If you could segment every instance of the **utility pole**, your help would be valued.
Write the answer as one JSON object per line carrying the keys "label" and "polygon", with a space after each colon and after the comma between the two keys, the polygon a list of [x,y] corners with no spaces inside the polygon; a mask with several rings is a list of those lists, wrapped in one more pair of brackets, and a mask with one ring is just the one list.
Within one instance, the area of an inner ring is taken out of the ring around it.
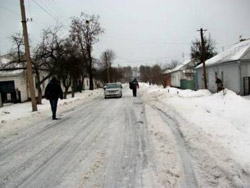
{"label": "utility pole", "polygon": [[25,53],[27,64],[27,76],[29,87],[31,99],[32,105],[32,111],[37,111],[37,105],[35,95],[35,91],[33,79],[32,68],[32,64],[30,56],[29,42],[28,38],[28,34],[26,22],[25,8],[24,4],[24,0],[20,0],[20,4],[22,20],[23,33],[25,48]]}
{"label": "utility pole", "polygon": [[105,53],[105,58],[107,70],[107,82],[110,83],[110,77],[109,64],[109,58],[107,52],[103,52]]}
{"label": "utility pole", "polygon": [[206,53],[205,49],[205,45],[204,41],[203,32],[207,30],[203,30],[202,28],[199,30],[198,31],[200,32],[201,40],[201,45],[202,49],[201,54],[201,58],[203,66],[203,72],[204,86],[206,90],[207,88],[207,80],[206,73],[205,58],[205,53]]}

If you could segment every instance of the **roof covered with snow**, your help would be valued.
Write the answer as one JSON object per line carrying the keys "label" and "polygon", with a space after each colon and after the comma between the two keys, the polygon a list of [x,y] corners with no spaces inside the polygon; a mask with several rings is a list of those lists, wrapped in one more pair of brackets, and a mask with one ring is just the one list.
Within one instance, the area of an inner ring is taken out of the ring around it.
{"label": "roof covered with snow", "polygon": [[167,74],[175,72],[184,70],[189,64],[195,62],[192,60],[188,60],[183,63],[175,67],[174,69],[165,71],[164,73]]}
{"label": "roof covered with snow", "polygon": [[[15,76],[20,74],[23,73],[24,70],[23,69],[19,69],[17,70],[6,71],[2,71],[0,70],[0,77],[3,76],[3,77],[10,76]],[[0,57],[0,69],[5,68],[3,67],[6,66],[10,61],[10,59],[5,56],[1,56],[3,57]],[[21,66],[17,66],[20,68],[21,68]]]}
{"label": "roof covered with snow", "polygon": [[[206,62],[206,66],[211,66],[216,64],[220,64],[222,63],[234,61],[243,59],[249,52],[250,54],[250,39],[237,43],[228,49],[207,60]],[[197,66],[197,68],[201,68],[202,67],[202,63],[201,65]]]}

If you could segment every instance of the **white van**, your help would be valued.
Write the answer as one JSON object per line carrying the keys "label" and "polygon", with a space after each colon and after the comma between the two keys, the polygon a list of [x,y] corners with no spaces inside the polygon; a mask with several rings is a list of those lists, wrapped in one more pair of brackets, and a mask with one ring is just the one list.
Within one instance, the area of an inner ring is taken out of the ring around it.
{"label": "white van", "polygon": [[113,97],[117,97],[121,98],[122,96],[122,85],[119,83],[109,83],[105,85],[104,88],[104,97],[106,98]]}

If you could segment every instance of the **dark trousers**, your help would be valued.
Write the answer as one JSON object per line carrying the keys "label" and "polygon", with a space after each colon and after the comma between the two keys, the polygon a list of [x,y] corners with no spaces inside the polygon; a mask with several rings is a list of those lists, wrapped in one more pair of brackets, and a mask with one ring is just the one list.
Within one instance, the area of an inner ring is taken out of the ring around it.
{"label": "dark trousers", "polygon": [[135,88],[133,88],[133,96],[136,97],[137,93],[137,89]]}
{"label": "dark trousers", "polygon": [[58,99],[50,99],[50,103],[52,112],[52,118],[55,119],[56,118],[56,114],[57,108]]}

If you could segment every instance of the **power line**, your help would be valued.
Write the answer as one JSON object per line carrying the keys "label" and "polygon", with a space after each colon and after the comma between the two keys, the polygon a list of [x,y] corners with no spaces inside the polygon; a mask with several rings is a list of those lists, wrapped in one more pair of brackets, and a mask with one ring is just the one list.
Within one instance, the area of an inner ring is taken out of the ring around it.
{"label": "power line", "polygon": [[59,20],[55,17],[48,11],[42,6],[34,0],[32,0],[34,3],[44,11],[57,22]]}
{"label": "power line", "polygon": [[[59,23],[59,18],[58,18],[54,15],[55,14],[50,11],[52,10],[48,10],[50,9],[44,7],[44,4],[43,5],[39,4],[36,0],[32,0],[35,4],[45,12],[51,17],[58,23]],[[69,29],[69,26],[67,24],[60,22],[60,23],[65,29]],[[45,6],[48,7],[46,4]]]}
{"label": "power line", "polygon": [[158,58],[154,58],[141,60],[129,60],[125,58],[118,56],[117,57],[121,59],[123,59],[128,63],[135,63],[149,61],[162,60],[166,60],[172,58],[182,57],[182,55],[178,55],[180,56],[171,56]]}
{"label": "power line", "polygon": [[[61,21],[61,23],[66,25],[64,26],[67,27],[68,27],[68,24],[64,21],[65,20],[61,18],[65,15],[63,14],[61,14],[58,10],[57,12],[55,8],[51,8],[52,6],[51,2],[50,4],[49,2],[50,5],[47,5],[45,2],[41,1],[41,2],[46,9],[53,15],[56,17],[58,22],[59,22],[60,19]],[[59,15],[59,19],[58,16],[57,15]]]}
{"label": "power line", "polygon": [[0,6],[0,8],[13,14],[20,16],[21,14],[19,12],[19,14],[12,10],[4,7]]}
{"label": "power line", "polygon": [[146,40],[130,39],[118,38],[107,36],[103,36],[103,38],[112,39],[114,40],[127,41],[139,42],[150,43],[165,44],[180,45],[190,45],[190,42],[172,42],[162,41]]}
{"label": "power line", "polygon": [[63,14],[60,14],[64,16],[65,14],[67,17],[67,13],[61,8],[60,7],[56,2],[57,1],[52,0],[48,0],[56,6],[54,7],[58,7],[56,8]]}

